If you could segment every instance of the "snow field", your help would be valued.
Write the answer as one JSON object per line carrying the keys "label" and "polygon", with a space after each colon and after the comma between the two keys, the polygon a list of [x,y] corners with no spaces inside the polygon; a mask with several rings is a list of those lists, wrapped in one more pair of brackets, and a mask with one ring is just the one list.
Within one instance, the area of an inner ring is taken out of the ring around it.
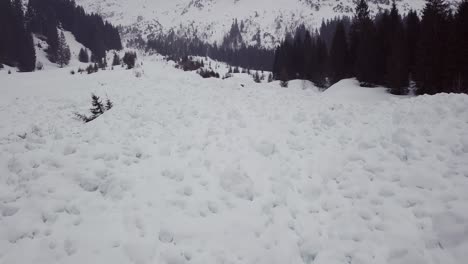
{"label": "snow field", "polygon": [[[255,84],[251,78],[235,77],[227,80],[203,79],[194,73],[184,73],[154,58],[144,62],[142,78],[135,78],[134,72],[120,69],[88,75],[69,75],[69,68],[26,74],[0,72],[0,263],[303,263],[307,264],[360,263],[424,264],[429,263],[464,263],[468,249],[468,97],[464,95],[443,95],[402,98],[389,96],[381,89],[359,89],[353,80],[344,80],[323,93],[303,81],[293,81],[288,88],[280,88],[278,83]],[[73,119],[73,112],[85,113],[90,106],[91,91],[114,102],[114,108],[88,125]]]}

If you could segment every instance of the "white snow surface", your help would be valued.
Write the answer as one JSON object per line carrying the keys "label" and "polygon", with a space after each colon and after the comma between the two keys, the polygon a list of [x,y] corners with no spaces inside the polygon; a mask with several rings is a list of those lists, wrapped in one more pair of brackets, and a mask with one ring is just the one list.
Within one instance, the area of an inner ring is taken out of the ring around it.
{"label": "white snow surface", "polygon": [[[212,263],[397,264],[463,264],[468,256],[468,96],[449,94],[413,97],[392,97],[380,89],[358,88],[353,80],[344,80],[323,93],[301,81],[292,81],[289,88],[281,88],[277,82],[257,84],[248,78],[203,79],[194,73],[185,73],[154,57],[144,60],[140,78],[135,78],[135,71],[118,68],[89,75],[69,75],[70,68],[28,73],[0,73],[0,263],[40,264],[63,263],[129,263],[208,264]],[[91,123],[84,124],[74,119],[73,112],[84,113],[90,106],[90,92],[114,101],[115,107]]]}

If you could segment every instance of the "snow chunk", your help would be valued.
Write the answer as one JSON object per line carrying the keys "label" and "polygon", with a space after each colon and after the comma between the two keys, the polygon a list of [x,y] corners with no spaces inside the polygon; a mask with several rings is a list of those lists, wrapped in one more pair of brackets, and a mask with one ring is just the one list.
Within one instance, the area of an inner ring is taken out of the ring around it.
{"label": "snow chunk", "polygon": [[253,201],[254,196],[253,187],[253,182],[250,178],[247,173],[241,170],[240,166],[232,168],[227,168],[220,176],[220,185],[225,191],[233,194],[239,198]]}
{"label": "snow chunk", "polygon": [[257,152],[258,152],[264,156],[266,157],[270,156],[275,153],[276,148],[275,144],[272,143],[267,141],[263,141],[258,144],[257,144],[255,148]]}

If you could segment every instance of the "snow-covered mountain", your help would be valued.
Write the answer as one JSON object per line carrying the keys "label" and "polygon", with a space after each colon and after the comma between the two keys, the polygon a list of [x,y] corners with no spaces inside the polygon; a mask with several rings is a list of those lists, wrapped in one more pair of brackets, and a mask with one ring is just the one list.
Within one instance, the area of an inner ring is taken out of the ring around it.
{"label": "snow-covered mountain", "polygon": [[[196,35],[201,38],[210,42],[219,42],[232,25],[234,18],[243,21],[242,33],[245,40],[249,41],[259,32],[264,46],[270,46],[280,39],[287,31],[295,28],[302,23],[312,28],[320,26],[322,20],[341,15],[352,15],[354,8],[353,0],[174,0],[170,1],[164,0],[76,0],[78,4],[82,5],[86,10],[98,13],[112,22],[124,26],[131,32],[141,32],[144,37],[153,34],[174,30],[180,34],[190,36]],[[405,11],[412,9],[420,10],[424,4],[424,0],[398,0],[400,10]],[[391,4],[391,0],[370,0],[371,11],[375,13],[379,10],[389,8]]]}

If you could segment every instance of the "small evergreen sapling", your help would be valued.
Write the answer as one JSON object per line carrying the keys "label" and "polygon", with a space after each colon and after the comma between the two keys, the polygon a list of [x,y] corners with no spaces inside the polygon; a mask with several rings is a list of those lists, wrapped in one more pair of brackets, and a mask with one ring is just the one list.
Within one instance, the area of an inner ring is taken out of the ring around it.
{"label": "small evergreen sapling", "polygon": [[107,111],[113,108],[113,104],[111,100],[107,98],[105,106],[101,99],[97,95],[93,94],[92,95],[92,108],[90,108],[91,116],[88,116],[83,114],[75,113],[75,116],[80,120],[86,123],[90,122],[94,120]]}
{"label": "small evergreen sapling", "polygon": [[121,60],[118,54],[116,53],[114,53],[113,62],[112,61],[112,66],[116,66],[121,64]]}
{"label": "small evergreen sapling", "polygon": [[106,108],[105,107],[101,100],[97,95],[93,94],[92,95],[92,106],[93,106],[90,110],[90,112],[94,115],[92,116],[98,117],[98,116],[103,114],[104,113]]}
{"label": "small evergreen sapling", "polygon": [[261,83],[261,79],[259,74],[257,70],[253,76],[253,78],[254,82],[259,83]]}
{"label": "small evergreen sapling", "polygon": [[274,78],[273,79],[273,75],[271,72],[268,76],[268,83],[269,83],[273,82]]}
{"label": "small evergreen sapling", "polygon": [[113,108],[113,102],[109,100],[111,99],[107,98],[106,103],[106,111],[109,110]]}

